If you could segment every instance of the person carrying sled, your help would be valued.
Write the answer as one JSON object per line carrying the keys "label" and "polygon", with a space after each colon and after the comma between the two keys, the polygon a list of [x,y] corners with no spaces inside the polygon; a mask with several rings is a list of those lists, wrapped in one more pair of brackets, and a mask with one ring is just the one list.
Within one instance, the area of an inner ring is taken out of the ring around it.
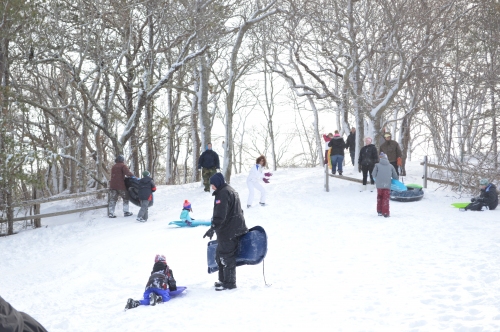
{"label": "person carrying sled", "polygon": [[483,206],[488,208],[490,210],[494,210],[498,205],[498,193],[495,185],[491,183],[486,179],[480,179],[480,195],[471,199],[471,203],[464,210],[478,211],[482,210]]}
{"label": "person carrying sled", "polygon": [[236,288],[236,258],[238,253],[240,237],[248,232],[245,222],[238,193],[230,186],[225,181],[222,173],[216,173],[210,179],[210,183],[213,189],[214,205],[211,227],[202,238],[209,237],[211,240],[215,232],[217,236],[216,260],[218,267],[218,275],[219,281],[214,284],[216,291],[228,290]]}
{"label": "person carrying sled", "polygon": [[372,191],[373,186],[375,182],[372,175],[375,164],[379,162],[378,154],[377,149],[372,143],[371,137],[365,137],[364,142],[365,140],[365,145],[360,151],[358,162],[358,168],[359,172],[362,172],[363,178],[362,186],[360,191],[366,190],[367,186],[367,178],[369,172],[370,178],[370,191]]}
{"label": "person carrying sled", "polygon": [[150,176],[150,172],[146,170],[142,174],[143,178],[139,179],[138,196],[140,201],[141,207],[138,214],[137,221],[142,222],[146,222],[148,219],[148,209],[150,202],[153,198],[152,197],[152,193],[156,191],[156,187],[154,181]]}
{"label": "person carrying sled", "polygon": [[389,203],[391,183],[391,179],[399,179],[395,169],[393,165],[390,164],[385,153],[381,152],[379,156],[380,161],[374,167],[372,174],[376,184],[377,192],[377,212],[379,216],[389,217],[390,215]]}
{"label": "person carrying sled", "polygon": [[191,223],[193,219],[191,218],[189,213],[193,211],[192,210],[191,203],[187,200],[185,200],[183,204],[183,209],[180,216],[181,221],[184,221],[187,225],[191,226]]}
{"label": "person carrying sled", "polygon": [[342,175],[343,171],[342,167],[344,158],[344,152],[345,144],[344,140],[340,135],[338,130],[336,129],[333,137],[328,144],[331,148],[330,159],[331,157],[332,170],[332,174],[336,174],[337,167],[338,167],[339,175]]}
{"label": "person carrying sled", "polygon": [[124,163],[124,159],[123,155],[118,155],[115,160],[115,164],[111,170],[111,178],[109,182],[109,193],[108,214],[109,218],[116,218],[115,211],[115,207],[119,197],[123,198],[123,212],[125,217],[133,215],[133,213],[129,211],[129,198],[126,186],[125,185],[125,177],[134,177],[134,175]]}
{"label": "person carrying sled", "polygon": [[398,176],[399,176],[399,172],[398,168],[402,165],[402,152],[400,147],[398,143],[391,139],[391,135],[388,131],[384,135],[385,141],[380,147],[380,151],[385,153],[389,162],[395,169]]}
{"label": "person carrying sled", "polygon": [[216,173],[217,169],[220,169],[219,157],[217,153],[212,150],[212,143],[207,143],[207,149],[200,155],[198,163],[198,170],[202,169],[202,175],[204,187],[204,192],[210,192],[210,186],[209,181],[210,177]]}
{"label": "person carrying sled", "polygon": [[259,190],[261,194],[259,202],[260,206],[265,206],[266,200],[266,190],[262,185],[260,181],[267,183],[269,183],[268,177],[272,176],[272,173],[269,172],[263,173],[263,169],[266,165],[266,158],[262,155],[256,159],[256,164],[250,168],[250,172],[247,178],[247,186],[249,190],[249,194],[247,202],[247,208],[250,208],[253,202],[254,196],[254,189]]}
{"label": "person carrying sled", "polygon": [[166,302],[170,300],[170,292],[177,290],[176,282],[173,276],[173,273],[167,264],[165,256],[158,253],[155,257],[155,261],[152,272],[146,285],[146,288],[142,300],[135,300],[128,298],[125,310],[135,308],[141,305],[150,305],[154,306],[158,303]]}
{"label": "person carrying sled", "polygon": [[36,320],[32,317],[26,313],[19,311],[12,307],[10,303],[6,301],[0,296],[0,331],[5,332],[47,332],[47,330]]}

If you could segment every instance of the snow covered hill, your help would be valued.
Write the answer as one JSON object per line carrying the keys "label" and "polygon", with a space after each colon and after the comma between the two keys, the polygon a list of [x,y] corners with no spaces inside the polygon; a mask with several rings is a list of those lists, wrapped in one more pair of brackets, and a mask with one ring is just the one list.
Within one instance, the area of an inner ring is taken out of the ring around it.
{"label": "snow covered hill", "polygon": [[[207,274],[205,227],[177,228],[167,225],[169,221],[178,220],[184,198],[192,203],[194,219],[210,219],[214,200],[198,183],[178,186],[158,186],[148,223],[138,223],[134,217],[122,218],[120,202],[117,207],[118,219],[106,218],[105,210],[41,220],[44,228],[25,231],[14,236],[0,238],[0,295],[16,308],[33,316],[51,332],[64,331],[300,331],[500,331],[500,210],[479,212],[460,212],[449,204],[469,200],[449,191],[427,189],[422,201],[409,203],[391,202],[391,218],[378,217],[376,211],[376,192],[359,192],[359,184],[331,178],[329,192],[324,191],[323,168],[308,169],[279,169],[268,184],[268,206],[258,207],[258,192],[253,207],[244,210],[247,226],[262,225],[268,233],[269,250],[263,265],[237,267],[237,290],[215,292],[213,286],[217,274]],[[123,311],[127,298],[141,298],[156,253],[164,253],[179,285],[189,287],[184,294],[161,305]],[[238,191],[245,207],[248,194],[244,174],[232,177],[232,186]],[[404,179],[406,183],[421,183],[421,167],[416,162],[409,167],[410,176]],[[60,202],[44,205],[41,212],[64,208]],[[343,175],[361,177],[351,166],[347,166]],[[133,206],[132,211],[137,214],[138,208]]]}

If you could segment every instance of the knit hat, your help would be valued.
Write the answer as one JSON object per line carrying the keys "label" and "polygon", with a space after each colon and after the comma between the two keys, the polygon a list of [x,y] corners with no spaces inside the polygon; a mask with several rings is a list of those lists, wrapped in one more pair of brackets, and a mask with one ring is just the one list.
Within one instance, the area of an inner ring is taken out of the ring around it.
{"label": "knit hat", "polygon": [[488,185],[488,179],[481,179],[479,183],[480,183],[481,186],[485,186]]}
{"label": "knit hat", "polygon": [[372,143],[372,138],[370,137],[365,137],[365,140],[368,141],[370,142],[368,143]]}
{"label": "knit hat", "polygon": [[115,162],[117,163],[124,162],[124,157],[123,155],[119,155],[115,158]]}
{"label": "knit hat", "polygon": [[143,177],[150,176],[150,172],[146,170],[142,172],[142,175]]}
{"label": "knit hat", "polygon": [[210,177],[210,184],[214,185],[216,188],[220,188],[225,182],[224,178],[222,174],[223,173],[215,173],[214,175]]}
{"label": "knit hat", "polygon": [[383,152],[381,152],[379,156],[379,158],[383,158],[387,159],[387,155]]}
{"label": "knit hat", "polygon": [[183,204],[183,208],[187,210],[190,210],[191,208],[191,203],[187,200],[185,200]]}
{"label": "knit hat", "polygon": [[157,254],[155,257],[155,263],[160,262],[165,262],[166,264],[166,259],[164,255],[160,254]]}

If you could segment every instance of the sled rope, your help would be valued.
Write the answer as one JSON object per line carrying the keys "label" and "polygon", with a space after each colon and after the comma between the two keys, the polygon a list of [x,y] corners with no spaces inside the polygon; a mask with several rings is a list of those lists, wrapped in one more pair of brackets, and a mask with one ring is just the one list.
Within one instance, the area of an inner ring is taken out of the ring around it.
{"label": "sled rope", "polygon": [[265,276],[264,265],[264,261],[265,261],[263,258],[263,276],[265,285],[269,287],[270,286],[273,284],[267,284]]}

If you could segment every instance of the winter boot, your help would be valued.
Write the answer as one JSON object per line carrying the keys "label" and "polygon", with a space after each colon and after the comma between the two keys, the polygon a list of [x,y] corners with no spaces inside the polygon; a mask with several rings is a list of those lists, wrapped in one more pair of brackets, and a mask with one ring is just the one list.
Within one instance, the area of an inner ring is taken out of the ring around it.
{"label": "winter boot", "polygon": [[134,214],[130,212],[124,212],[124,216],[126,217],[131,216]]}
{"label": "winter boot", "polygon": [[264,206],[267,204],[265,203],[259,202],[260,206]]}
{"label": "winter boot", "polygon": [[139,306],[140,304],[140,302],[132,299],[133,298],[129,298],[126,305],[125,310],[135,308]]}
{"label": "winter boot", "polygon": [[390,217],[390,215],[388,214],[384,214],[382,215],[386,218]]}
{"label": "winter boot", "polygon": [[366,191],[367,187],[366,185],[362,185],[360,189],[360,192]]}
{"label": "winter boot", "polygon": [[341,177],[343,172],[341,170],[340,172],[339,170],[339,174]]}
{"label": "winter boot", "polygon": [[371,183],[368,187],[371,193],[372,192],[374,191],[374,187],[376,187],[372,184]]}
{"label": "winter boot", "polygon": [[383,214],[380,212],[378,212],[378,216],[382,216]]}
{"label": "winter boot", "polygon": [[223,286],[223,282],[219,281],[218,281],[214,283],[214,286],[217,287],[222,287]]}
{"label": "winter boot", "polygon": [[112,213],[111,213],[107,216],[110,218],[116,218],[116,216]]}
{"label": "winter boot", "polygon": [[152,291],[149,295],[149,302],[150,306],[155,306],[157,302],[157,297],[155,293],[153,292]]}
{"label": "winter boot", "polygon": [[233,267],[225,267],[223,272],[224,276],[224,281],[222,285],[217,287],[216,286],[216,291],[221,291],[225,290],[234,289],[236,288],[236,268],[235,266]]}

